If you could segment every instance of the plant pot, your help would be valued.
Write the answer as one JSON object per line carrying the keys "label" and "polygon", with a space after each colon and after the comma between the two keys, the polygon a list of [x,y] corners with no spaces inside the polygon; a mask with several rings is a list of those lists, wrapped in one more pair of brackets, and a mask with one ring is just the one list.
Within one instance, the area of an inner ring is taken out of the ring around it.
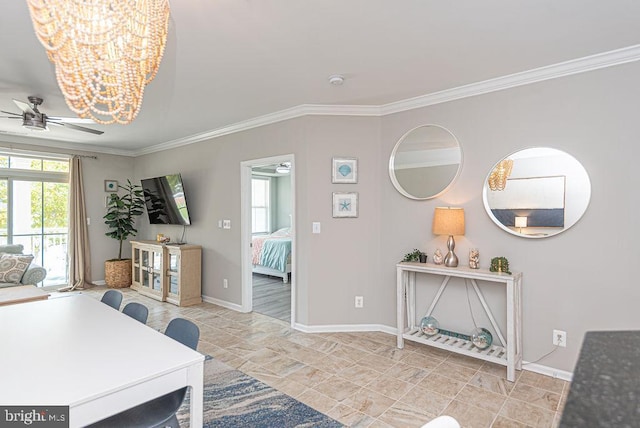
{"label": "plant pot", "polygon": [[123,288],[131,286],[132,281],[132,259],[125,259],[119,260],[115,260],[109,260],[105,261],[105,279],[106,285],[110,288]]}

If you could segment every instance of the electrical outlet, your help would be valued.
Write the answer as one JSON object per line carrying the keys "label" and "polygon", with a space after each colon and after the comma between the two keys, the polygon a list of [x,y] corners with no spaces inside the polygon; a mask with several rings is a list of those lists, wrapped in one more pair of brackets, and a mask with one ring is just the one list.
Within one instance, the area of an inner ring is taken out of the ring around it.
{"label": "electrical outlet", "polygon": [[363,300],[363,296],[355,296],[355,308],[363,308],[364,304]]}
{"label": "electrical outlet", "polygon": [[562,347],[566,347],[567,334],[565,331],[557,330],[553,329],[553,345],[556,345]]}
{"label": "electrical outlet", "polygon": [[224,278],[223,281],[223,288],[226,288],[224,289],[228,288],[228,279]]}

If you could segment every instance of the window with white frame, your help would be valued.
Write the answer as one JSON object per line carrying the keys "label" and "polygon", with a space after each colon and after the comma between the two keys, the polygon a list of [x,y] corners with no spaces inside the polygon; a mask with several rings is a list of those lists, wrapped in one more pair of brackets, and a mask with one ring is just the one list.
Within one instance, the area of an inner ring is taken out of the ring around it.
{"label": "window with white frame", "polygon": [[27,154],[0,153],[0,244],[23,244],[24,254],[34,254],[34,262],[47,268],[47,277],[42,285],[59,285],[68,283],[67,265],[67,246],[69,230],[69,162],[67,158],[44,157]]}
{"label": "window with white frame", "polygon": [[269,177],[264,177],[252,176],[252,234],[265,234],[270,232],[270,208],[271,210],[270,203],[271,197],[270,192],[271,182]]}

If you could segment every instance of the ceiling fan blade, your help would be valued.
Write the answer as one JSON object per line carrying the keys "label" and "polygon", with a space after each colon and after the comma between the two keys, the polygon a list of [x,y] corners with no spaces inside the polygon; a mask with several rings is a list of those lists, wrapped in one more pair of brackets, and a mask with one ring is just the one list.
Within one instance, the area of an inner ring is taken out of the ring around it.
{"label": "ceiling fan blade", "polygon": [[13,112],[1,111],[0,112],[2,113],[12,115],[14,115],[10,117],[16,116],[14,117],[17,118],[21,118],[22,116],[22,114],[18,114]]}
{"label": "ceiling fan blade", "polygon": [[50,121],[46,124],[56,125],[65,127],[76,130],[81,131],[92,133],[98,135],[100,135],[104,133],[103,131],[100,131],[68,123],[64,123],[58,122]]}
{"label": "ceiling fan blade", "polygon": [[13,99],[14,102],[23,112],[28,113],[35,116],[37,114],[36,113],[29,104],[26,103],[15,99]]}
{"label": "ceiling fan blade", "polygon": [[93,120],[89,118],[69,117],[55,117],[47,116],[47,120],[52,121],[56,121],[64,123],[83,124],[95,124],[97,123]]}

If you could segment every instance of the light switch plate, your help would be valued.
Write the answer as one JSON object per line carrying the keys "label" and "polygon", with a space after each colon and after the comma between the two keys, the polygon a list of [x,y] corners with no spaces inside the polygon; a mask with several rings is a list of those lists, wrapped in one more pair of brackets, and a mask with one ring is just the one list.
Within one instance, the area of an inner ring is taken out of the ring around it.
{"label": "light switch plate", "polygon": [[312,233],[315,234],[320,234],[321,232],[321,223],[319,222],[313,222],[312,225]]}

